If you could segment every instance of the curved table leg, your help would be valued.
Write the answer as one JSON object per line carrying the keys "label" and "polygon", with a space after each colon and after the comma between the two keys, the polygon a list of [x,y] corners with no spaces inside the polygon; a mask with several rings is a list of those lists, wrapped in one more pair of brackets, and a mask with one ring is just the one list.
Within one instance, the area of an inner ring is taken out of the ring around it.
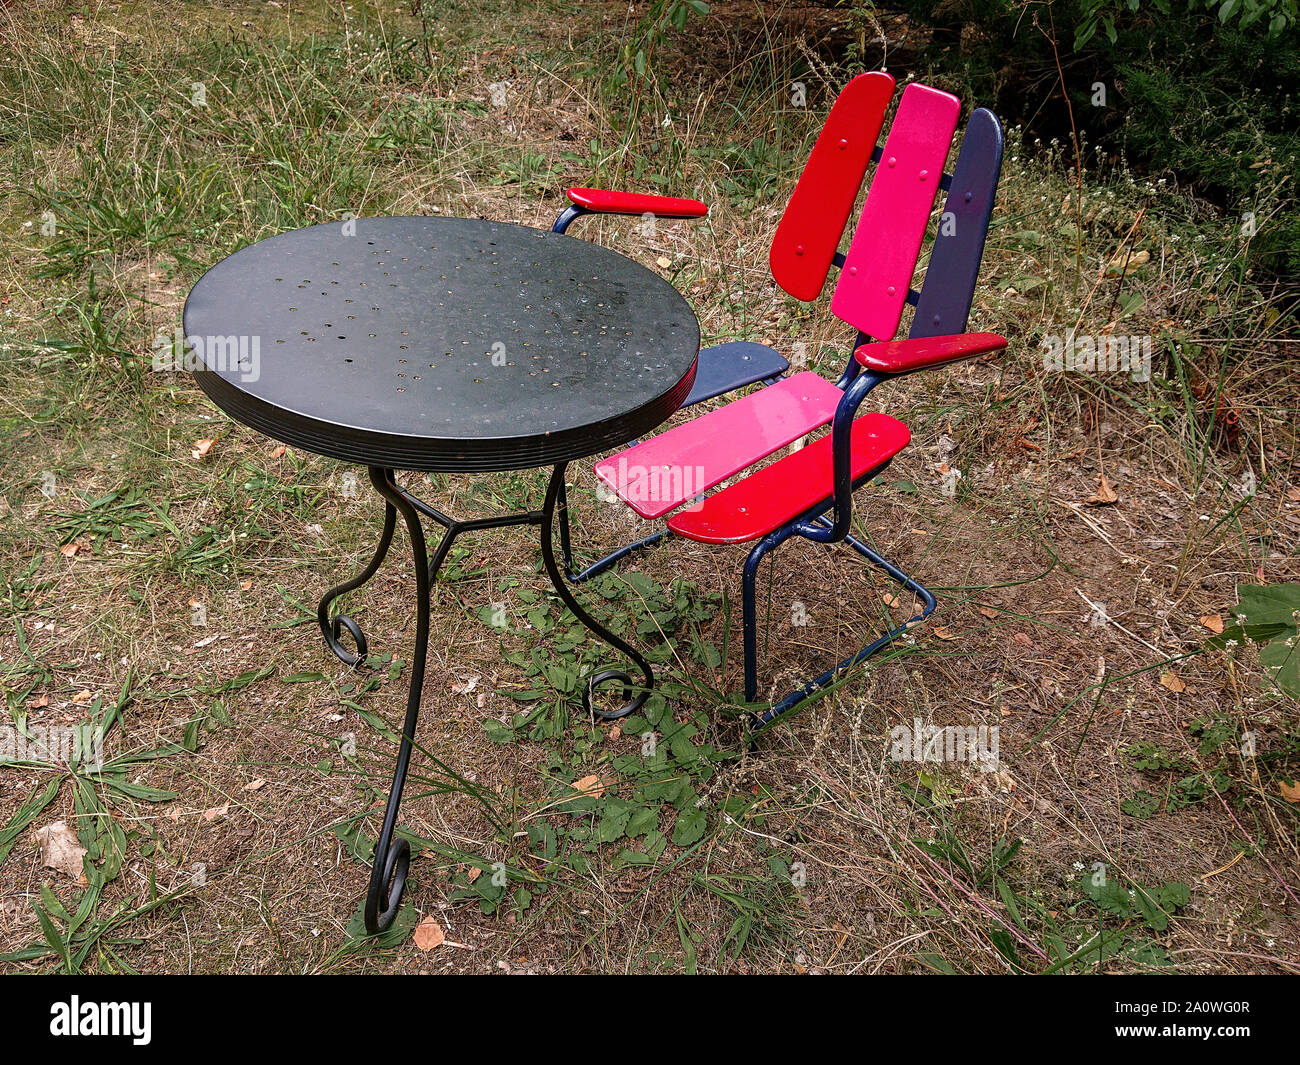
{"label": "curved table leg", "polygon": [[[423,529],[416,509],[396,483],[391,470],[370,468],[371,481],[376,490],[387,502],[387,513],[400,512],[411,540],[416,580],[416,630],[406,710],[399,752],[381,831],[375,848],[371,875],[364,911],[365,928],[372,934],[386,930],[397,915],[405,885],[410,859],[410,845],[405,839],[394,837],[401,796],[409,765],[418,718],[427,653],[430,607],[430,568]],[[435,571],[450,544],[450,535],[444,537],[435,558]]]}
{"label": "curved table leg", "polygon": [[[634,694],[631,675],[620,669],[604,669],[590,677],[582,699],[587,711],[607,721],[631,715],[645,703],[655,682],[650,664],[633,647],[595,621],[575,600],[556,561],[553,536],[557,505],[562,507],[561,494],[565,464],[553,470],[542,511],[456,521],[403,490],[396,482],[392,469],[370,467],[371,484],[386,502],[385,523],[380,542],[369,565],[359,576],[327,592],[318,609],[318,621],[332,652],[350,666],[364,659],[367,641],[359,626],[344,614],[330,621],[328,606],[338,596],[361,585],[374,574],[388,552],[399,513],[410,535],[416,579],[416,630],[403,732],[381,831],[375,847],[371,875],[363,913],[368,934],[386,931],[398,913],[412,856],[408,842],[395,834],[401,799],[413,749],[428,651],[431,582],[439,571],[456,537],[463,532],[528,524],[542,526],[541,545],[544,567],[558,595],[578,620],[605,642],[623,652],[643,674],[642,690]],[[613,680],[622,683],[624,706],[604,712],[593,705],[594,689]],[[427,549],[421,514],[444,526],[445,530],[431,556]],[[350,632],[360,652],[352,656],[337,640],[341,629]]]}
{"label": "curved table leg", "polygon": [[[361,586],[373,577],[384,560],[389,549],[395,528],[396,511],[392,502],[386,502],[384,524],[380,539],[370,562],[360,574],[344,583],[329,589],[318,603],[318,622],[327,646],[344,664],[351,666],[364,661],[368,653],[368,644],[364,632],[352,617],[346,614],[340,614],[331,620],[329,612],[332,602],[340,596]],[[339,636],[344,629],[350,634],[357,649],[355,654],[347,650],[342,644]]]}
{"label": "curved table leg", "polygon": [[[590,677],[583,695],[583,705],[588,712],[604,720],[615,720],[632,714],[644,705],[654,685],[654,677],[650,664],[634,648],[594,620],[576,601],[556,561],[553,542],[553,528],[557,505],[564,506],[560,501],[563,493],[566,463],[555,466],[549,482],[541,517],[541,547],[544,566],[556,592],[568,608],[582,624],[605,642],[621,651],[633,662],[643,675],[643,689],[634,695],[631,675],[621,669],[605,669]],[[617,680],[622,684],[624,704],[614,710],[604,711],[595,707],[593,698],[596,687]]]}

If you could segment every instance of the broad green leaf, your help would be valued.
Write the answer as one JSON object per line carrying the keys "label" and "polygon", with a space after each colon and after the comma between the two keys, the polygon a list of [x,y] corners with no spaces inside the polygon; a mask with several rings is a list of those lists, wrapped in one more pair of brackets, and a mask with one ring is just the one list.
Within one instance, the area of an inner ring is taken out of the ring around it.
{"label": "broad green leaf", "polygon": [[671,838],[674,845],[684,847],[694,843],[703,836],[707,821],[705,812],[698,808],[692,807],[679,814],[674,825]]}

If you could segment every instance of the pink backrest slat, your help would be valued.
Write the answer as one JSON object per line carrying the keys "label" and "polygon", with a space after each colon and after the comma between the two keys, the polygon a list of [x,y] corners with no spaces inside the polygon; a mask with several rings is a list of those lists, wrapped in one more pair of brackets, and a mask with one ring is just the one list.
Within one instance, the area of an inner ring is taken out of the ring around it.
{"label": "pink backrest slat", "polygon": [[890,75],[877,71],[858,75],[846,86],[834,103],[776,232],[768,257],[773,277],[786,292],[803,301],[813,301],[820,295],[860,187],[896,84]]}
{"label": "pink backrest slat", "polygon": [[897,330],[960,111],[960,103],[954,95],[914,83],[905,89],[879,163],[875,169],[867,198],[832,299],[831,313],[877,340],[892,340]]}

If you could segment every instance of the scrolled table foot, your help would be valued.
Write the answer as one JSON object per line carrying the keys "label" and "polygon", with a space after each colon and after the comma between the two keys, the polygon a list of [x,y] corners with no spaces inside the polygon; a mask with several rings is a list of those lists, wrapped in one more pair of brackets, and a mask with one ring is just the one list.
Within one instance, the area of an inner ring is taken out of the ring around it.
{"label": "scrolled table foot", "polygon": [[[541,547],[544,566],[558,596],[585,627],[605,642],[623,652],[635,665],[642,675],[643,683],[639,692],[635,692],[632,676],[622,669],[613,668],[601,670],[589,677],[582,696],[584,708],[593,716],[602,720],[614,720],[631,715],[644,705],[654,686],[653,672],[647,660],[629,644],[597,622],[575,599],[556,561],[553,542],[553,528],[557,505],[562,493],[566,463],[555,466],[549,482],[541,516]],[[621,706],[608,710],[595,707],[596,688],[612,681],[620,681],[624,701]]]}
{"label": "scrolled table foot", "polygon": [[[648,698],[654,677],[650,676],[645,689],[635,695],[631,676],[623,670],[610,668],[597,672],[590,677],[582,697],[585,710],[590,714],[602,720],[615,720],[631,715],[640,709]],[[614,680],[621,681],[624,704],[613,709],[602,709],[595,706],[594,701],[597,688]]]}
{"label": "scrolled table foot", "polygon": [[[364,632],[359,625],[350,615],[340,614],[332,618],[329,613],[331,604],[340,596],[365,584],[377,571],[387,554],[394,534],[396,517],[396,510],[391,502],[386,501],[384,527],[378,544],[370,562],[362,572],[350,580],[328,590],[318,604],[317,620],[327,646],[336,657],[346,665],[353,666],[365,660],[368,654],[368,644]],[[343,644],[340,637],[345,629],[356,647],[356,652],[349,651]]]}
{"label": "scrolled table foot", "polygon": [[371,875],[364,910],[364,922],[368,934],[374,935],[386,931],[392,924],[399,910],[408,874],[411,852],[408,840],[399,837],[394,841],[390,840],[383,854],[377,846],[374,856]]}
{"label": "scrolled table foot", "polygon": [[[364,661],[368,655],[368,643],[364,632],[350,615],[340,614],[333,618],[325,635],[327,645],[334,655],[347,665],[352,666]],[[346,630],[351,637],[356,648],[356,653],[349,652],[343,644],[340,638],[342,630]]]}

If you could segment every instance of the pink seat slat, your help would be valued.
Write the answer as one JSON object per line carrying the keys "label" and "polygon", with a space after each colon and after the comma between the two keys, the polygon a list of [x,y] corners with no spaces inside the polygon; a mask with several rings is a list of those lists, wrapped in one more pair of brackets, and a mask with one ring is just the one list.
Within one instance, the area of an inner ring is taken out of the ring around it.
{"label": "pink seat slat", "polygon": [[768,257],[773,278],[789,294],[808,303],[820,295],[875,146],[896,84],[892,76],[877,70],[860,75],[851,80],[835,101],[779,224]]}
{"label": "pink seat slat", "polygon": [[[668,528],[680,535],[704,543],[739,543],[754,540],[780,527],[832,496],[832,442],[830,434],[758,471],[704,501],[701,505],[675,514],[668,521]],[[911,440],[906,425],[883,414],[869,413],[854,420],[851,441],[851,470],[854,481],[891,459]]]}
{"label": "pink seat slat", "polygon": [[735,401],[719,409],[596,463],[595,474],[643,518],[657,518],[816,428],[830,422],[843,392],[817,374],[806,370]]}
{"label": "pink seat slat", "polygon": [[832,313],[876,340],[891,340],[896,333],[960,111],[956,96],[918,84],[911,84],[904,91],[881,158],[874,171],[870,189],[831,303]]}

